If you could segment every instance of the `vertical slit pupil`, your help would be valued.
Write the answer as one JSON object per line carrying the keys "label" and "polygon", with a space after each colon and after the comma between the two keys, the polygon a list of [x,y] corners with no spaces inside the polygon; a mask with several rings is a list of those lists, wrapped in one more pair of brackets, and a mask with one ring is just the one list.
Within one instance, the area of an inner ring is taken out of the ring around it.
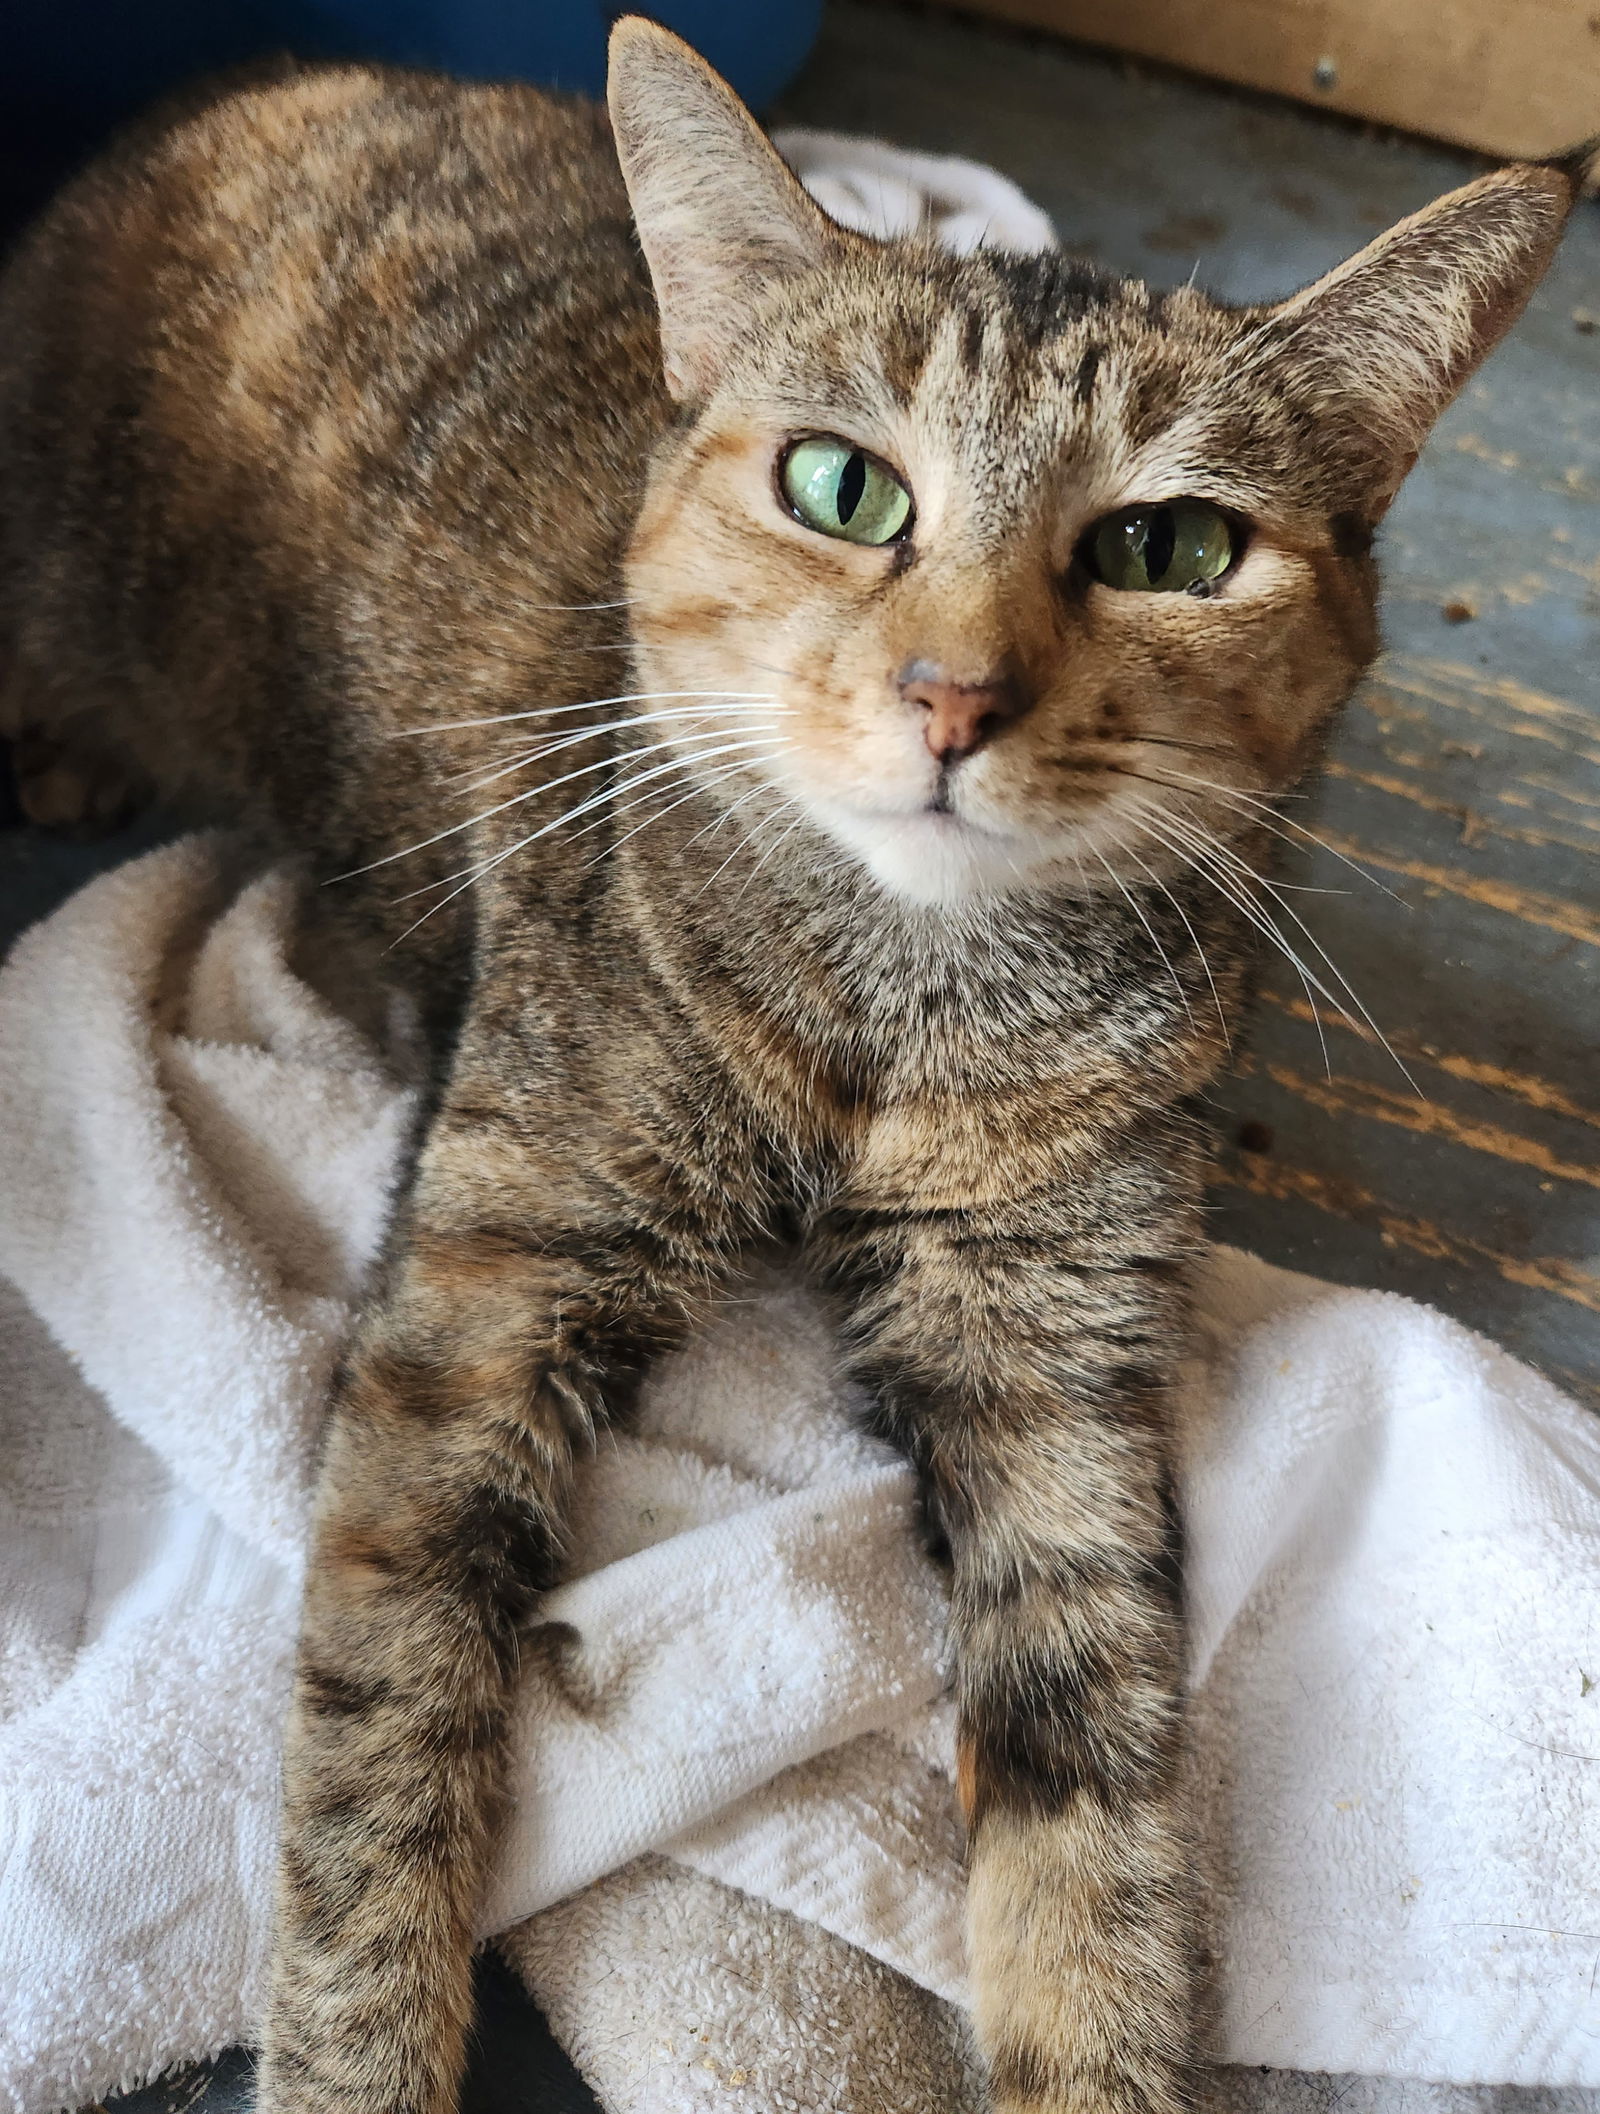
{"label": "vertical slit pupil", "polygon": [[863,454],[857,451],[851,454],[840,474],[836,491],[836,511],[841,524],[848,524],[856,512],[864,495],[867,476],[867,464]]}
{"label": "vertical slit pupil", "polygon": [[1176,535],[1174,516],[1171,508],[1160,508],[1152,511],[1144,541],[1143,555],[1147,578],[1154,584],[1164,578],[1171,566],[1175,551]]}

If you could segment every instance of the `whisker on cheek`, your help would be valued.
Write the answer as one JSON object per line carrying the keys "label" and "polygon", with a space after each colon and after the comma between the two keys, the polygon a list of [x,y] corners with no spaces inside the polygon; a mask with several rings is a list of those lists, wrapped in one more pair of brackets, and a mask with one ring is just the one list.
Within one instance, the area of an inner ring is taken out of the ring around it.
{"label": "whisker on cheek", "polygon": [[[776,790],[765,784],[758,784],[724,809],[708,824],[689,839],[685,849],[690,849],[707,837],[715,835],[745,805],[765,792],[772,792]],[[782,800],[787,796],[777,795]]]}
{"label": "whisker on cheek", "polygon": [[[572,833],[574,840],[603,826],[611,817],[658,798],[675,789],[674,779],[661,768],[622,778],[608,790],[609,801],[584,802],[584,809],[598,805],[603,810],[595,819]],[[446,874],[392,899],[394,903],[408,901],[465,878],[470,882],[483,869],[481,865],[469,865]],[[742,757],[737,761],[709,774],[703,781],[697,779],[688,797],[748,768],[751,759]],[[618,796],[649,780],[656,780],[665,775],[667,783],[652,784],[652,789],[635,800],[621,801]],[[683,771],[680,775],[689,774],[699,758],[688,755],[682,759]],[[637,756],[654,752],[639,751]],[[604,811],[609,803],[610,814]]]}
{"label": "whisker on cheek", "polygon": [[[1185,789],[1171,779],[1157,777],[1121,766],[1107,764],[1100,767],[1103,772],[1142,784],[1170,789],[1182,793]],[[1319,885],[1278,882],[1277,887],[1291,892],[1324,895],[1348,895],[1347,890]],[[1237,810],[1243,823],[1250,828],[1259,827],[1281,836],[1283,832],[1274,830],[1269,815],[1257,813],[1250,809]],[[1164,805],[1161,811],[1196,824],[1198,819],[1186,810]],[[1299,849],[1292,839],[1285,837],[1284,841]]]}
{"label": "whisker on cheek", "polygon": [[[486,821],[514,806],[520,805],[611,766],[619,760],[613,756],[607,756],[544,784],[527,789],[523,792],[420,843],[344,875],[331,877],[333,881],[352,878],[357,874],[373,870]],[[757,735],[744,742],[730,743],[709,751],[700,750],[687,757],[680,753],[645,776],[652,777],[695,760],[703,761],[736,747],[782,745],[781,737],[774,735]],[[520,841],[525,844],[545,835],[552,829],[614,796],[617,788],[610,787],[571,810],[564,816],[534,832]],[[676,748],[674,741],[662,741],[628,753],[631,760],[636,761],[645,756]],[[724,730],[713,730],[699,737],[684,737],[685,740],[703,740],[716,738],[716,734]],[[498,863],[498,858],[490,863]]]}
{"label": "whisker on cheek", "polygon": [[[1187,863],[1238,908],[1291,961],[1306,988],[1330,1077],[1332,1068],[1311,992],[1314,987],[1352,1027],[1358,1014],[1419,1099],[1427,1099],[1350,982],[1309,927],[1285,898],[1281,888],[1255,871],[1234,850],[1212,834],[1163,808],[1156,822],[1147,811],[1143,824],[1152,835],[1161,836],[1171,850],[1188,849]],[[1302,960],[1265,908],[1249,894],[1251,887],[1262,888],[1294,923],[1326,966],[1337,988],[1331,990]]]}
{"label": "whisker on cheek", "polygon": [[[745,750],[769,746],[780,738],[769,736],[758,736],[731,743],[689,759],[679,755],[620,786],[607,787],[493,855],[475,870],[456,888],[434,905],[393,941],[388,952],[398,946],[423,923],[508,859],[554,831],[614,799],[619,791],[630,789],[647,779],[685,770],[694,762],[705,762],[736,749]],[[536,788],[518,798],[526,799],[587,774],[592,765],[582,772],[572,773],[548,786]],[[608,757],[603,763],[615,761]],[[501,812],[499,807],[489,813]]]}
{"label": "whisker on cheek", "polygon": [[[662,808],[658,809],[606,847],[586,865],[586,872],[599,865],[631,838],[688,802],[748,768],[748,759],[740,758],[731,764],[725,765],[702,781],[692,784],[689,791]],[[612,814],[626,812],[637,806],[659,797],[668,790],[675,790],[675,786],[670,784],[612,809]],[[610,817],[602,815],[573,834],[576,838],[604,825]],[[689,841],[690,846],[706,833],[702,831]],[[763,789],[758,786],[752,792],[758,792]],[[748,799],[752,793],[742,797]]]}
{"label": "whisker on cheek", "polygon": [[[1135,914],[1154,947],[1179,997],[1192,1029],[1197,1028],[1186,990],[1144,909],[1103,854],[1097,848],[1091,847],[1093,855]],[[1119,842],[1114,848],[1121,850],[1123,846]]]}
{"label": "whisker on cheek", "polygon": [[777,822],[795,803],[784,796],[779,796],[781,804],[773,815],[758,817],[755,823],[732,848],[714,871],[696,892],[696,900],[702,897],[740,853],[750,849],[764,825]]}
{"label": "whisker on cheek", "polygon": [[631,715],[568,732],[552,738],[476,778],[460,780],[467,790],[476,790],[571,747],[578,746],[601,735],[640,726],[683,720],[689,724],[684,738],[696,738],[694,731],[699,722],[718,718],[731,719],[745,718],[765,700],[749,699],[733,703]]}
{"label": "whisker on cheek", "polygon": [[[1290,962],[1301,981],[1323,1054],[1325,1069],[1331,1080],[1331,1062],[1314,991],[1321,990],[1330,1004],[1338,1005],[1288,944],[1274,922],[1241,892],[1215,873],[1203,858],[1186,849],[1159,824],[1146,816],[1143,826],[1148,834],[1211,886]],[[1164,820],[1172,818],[1163,811]]]}
{"label": "whisker on cheek", "polygon": [[737,900],[742,900],[759,873],[771,858],[808,819],[803,810],[797,808],[795,818],[789,825],[759,857],[746,880]]}
{"label": "whisker on cheek", "polygon": [[[1305,921],[1284,897],[1283,886],[1257,873],[1229,847],[1214,839],[1215,852],[1234,869],[1255,883],[1276,901],[1283,912],[1298,927],[1356,1010],[1419,1099],[1426,1100],[1422,1090],[1386,1038],[1352,984]],[[1340,1001],[1340,1011],[1346,1019],[1350,1018],[1349,1009]]]}
{"label": "whisker on cheek", "polygon": [[1230,1057],[1233,1053],[1233,1042],[1215,978],[1203,944],[1179,898],[1124,839],[1119,845],[1120,851],[1130,859],[1171,904],[1184,926],[1205,974],[1218,1018],[1225,1046]]}
{"label": "whisker on cheek", "polygon": [[1241,804],[1266,811],[1259,816],[1262,825],[1293,845],[1297,839],[1326,853],[1397,902],[1405,901],[1378,877],[1352,859],[1336,850],[1304,825],[1287,816],[1278,816],[1275,803],[1263,796],[1248,794],[1239,789],[1222,787],[1177,771],[1170,780],[1151,781],[1201,789],[1236,806]]}
{"label": "whisker on cheek", "polygon": [[789,709],[779,700],[764,694],[738,690],[695,690],[629,693],[462,720],[432,723],[420,726],[393,730],[386,738],[400,739],[566,715],[577,712],[629,704],[667,702],[688,699],[727,700],[737,702],[759,702],[781,712]]}
{"label": "whisker on cheek", "polygon": [[601,601],[567,605],[549,604],[530,604],[525,606],[531,610],[541,613],[578,613],[633,608],[636,604],[631,596],[611,601]]}

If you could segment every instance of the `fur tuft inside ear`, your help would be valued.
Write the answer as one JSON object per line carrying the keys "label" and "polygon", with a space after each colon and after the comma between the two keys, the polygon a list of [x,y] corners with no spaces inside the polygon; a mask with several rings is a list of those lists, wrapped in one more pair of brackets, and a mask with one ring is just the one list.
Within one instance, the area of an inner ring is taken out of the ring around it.
{"label": "fur tuft inside ear", "polygon": [[1280,372],[1319,420],[1344,489],[1338,498],[1377,520],[1417,457],[1435,420],[1519,316],[1550,260],[1580,189],[1581,170],[1564,162],[1509,165],[1449,194],[1402,221],[1321,280],[1269,313],[1253,349],[1257,361]]}
{"label": "fur tuft inside ear", "polygon": [[695,400],[710,392],[726,345],[737,340],[763,290],[776,276],[816,267],[846,238],[821,212],[770,144],[731,88],[677,36],[640,16],[623,17],[610,39],[608,99],[617,150],[658,303],[666,380],[675,398]]}

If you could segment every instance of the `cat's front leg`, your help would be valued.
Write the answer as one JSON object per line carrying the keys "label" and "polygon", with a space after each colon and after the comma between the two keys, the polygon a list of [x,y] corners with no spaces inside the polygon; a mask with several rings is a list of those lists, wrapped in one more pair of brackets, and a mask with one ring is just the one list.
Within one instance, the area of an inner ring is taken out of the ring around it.
{"label": "cat's front leg", "polygon": [[949,1546],[960,1724],[959,1788],[970,1831],[969,1948],[978,2029],[998,2114],[1174,2114],[1190,2097],[1201,2004],[1201,1940],[1180,1776],[1182,1639],[1165,1386],[1183,1313],[1177,1261],[1150,1228],[1083,1232],[1082,1193],[1054,1207],[1036,1196],[1024,1210],[836,1211],[816,1232],[821,1280],[845,1296],[856,1371],[874,1393],[879,1427],[917,1463],[931,1520]]}
{"label": "cat's front leg", "polygon": [[528,1164],[525,1180],[473,1194],[491,1150],[446,1119],[430,1141],[388,1295],[366,1316],[336,1398],[308,1578],[296,1688],[285,1762],[285,1810],[272,1984],[260,2076],[263,2114],[450,2114],[470,2019],[473,1928],[491,1837],[520,1625],[557,1570],[566,1497],[574,1463],[645,1357],[676,1337],[685,1283],[706,1278],[709,1258],[682,1212],[669,1230],[606,1223],[617,1195],[566,1200]]}

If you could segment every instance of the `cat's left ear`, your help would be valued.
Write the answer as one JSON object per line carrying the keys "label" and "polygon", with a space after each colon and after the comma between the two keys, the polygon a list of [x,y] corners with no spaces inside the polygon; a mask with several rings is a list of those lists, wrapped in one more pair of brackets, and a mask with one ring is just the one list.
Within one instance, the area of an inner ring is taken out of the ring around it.
{"label": "cat's left ear", "polygon": [[1269,313],[1252,349],[1313,415],[1307,442],[1340,490],[1340,502],[1378,520],[1414,462],[1432,425],[1522,311],[1551,258],[1580,190],[1591,148],[1550,163],[1515,164],[1492,172],[1409,216],[1333,272]]}
{"label": "cat's left ear", "polygon": [[675,398],[693,400],[709,393],[726,347],[737,342],[763,289],[778,276],[818,266],[848,238],[817,207],[726,83],[677,36],[640,16],[626,16],[611,31],[607,97],[618,153],[658,303],[666,381]]}

